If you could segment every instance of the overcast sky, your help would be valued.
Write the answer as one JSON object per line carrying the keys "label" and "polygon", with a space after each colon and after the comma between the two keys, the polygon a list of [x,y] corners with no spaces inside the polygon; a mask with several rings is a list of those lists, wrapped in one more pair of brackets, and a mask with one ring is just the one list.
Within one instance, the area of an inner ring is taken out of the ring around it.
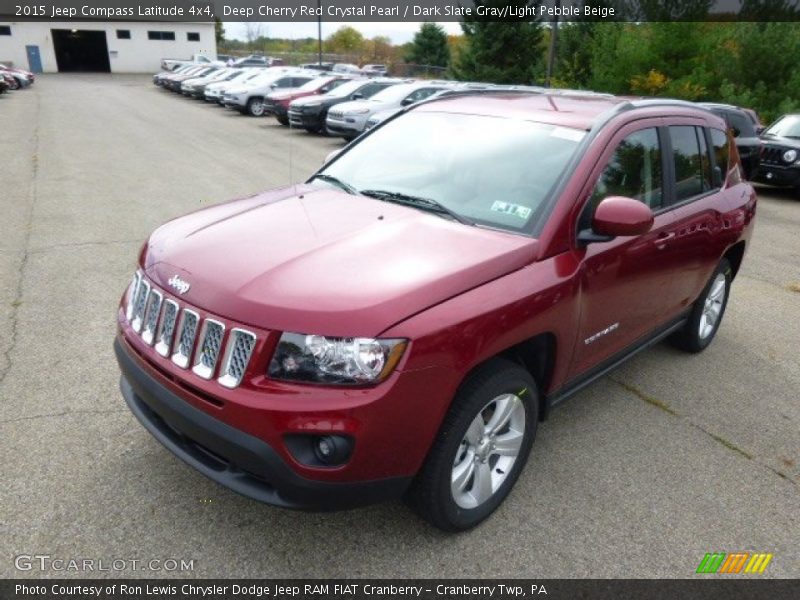
{"label": "overcast sky", "polygon": [[[378,36],[388,36],[394,44],[401,44],[411,40],[415,32],[419,30],[421,23],[417,22],[340,22],[330,23],[323,21],[322,26],[322,35],[324,39],[342,26],[351,26],[358,30],[367,38]],[[263,35],[267,37],[278,38],[296,39],[317,36],[317,22],[263,22]],[[230,38],[245,40],[246,22],[224,22],[226,37]],[[461,34],[460,25],[455,22],[438,23],[443,27],[448,34]]]}

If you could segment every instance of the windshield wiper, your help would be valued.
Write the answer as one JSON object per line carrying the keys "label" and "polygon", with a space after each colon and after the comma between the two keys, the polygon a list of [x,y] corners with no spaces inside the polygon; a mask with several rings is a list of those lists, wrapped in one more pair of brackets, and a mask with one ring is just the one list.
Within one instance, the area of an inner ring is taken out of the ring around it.
{"label": "windshield wiper", "polygon": [[363,195],[379,199],[417,208],[428,211],[447,215],[457,222],[468,225],[475,225],[473,222],[433,199],[415,196],[402,193],[382,190],[362,190],[359,192]]}
{"label": "windshield wiper", "polygon": [[326,174],[322,173],[318,173],[313,176],[310,180],[318,179],[332,184],[348,193],[353,195],[358,194],[358,191],[352,186],[333,176]]}

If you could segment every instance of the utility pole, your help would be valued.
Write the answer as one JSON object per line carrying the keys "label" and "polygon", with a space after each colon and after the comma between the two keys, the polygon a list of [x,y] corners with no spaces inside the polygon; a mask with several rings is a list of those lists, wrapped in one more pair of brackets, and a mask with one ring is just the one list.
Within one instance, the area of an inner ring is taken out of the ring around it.
{"label": "utility pole", "polygon": [[545,86],[549,88],[551,85],[551,80],[553,73],[557,49],[557,42],[559,23],[559,18],[558,13],[560,12],[561,4],[561,0],[556,0],[556,15],[553,22],[551,24],[551,34],[548,54]]}
{"label": "utility pole", "polygon": [[322,9],[321,0],[317,0],[318,16],[318,63],[321,68],[322,62],[322,36],[321,32],[322,14]]}

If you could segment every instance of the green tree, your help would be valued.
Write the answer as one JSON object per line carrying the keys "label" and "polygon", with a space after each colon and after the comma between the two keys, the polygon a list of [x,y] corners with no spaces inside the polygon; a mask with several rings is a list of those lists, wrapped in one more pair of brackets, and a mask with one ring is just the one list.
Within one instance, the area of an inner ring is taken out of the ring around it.
{"label": "green tree", "polygon": [[415,33],[411,46],[405,56],[405,61],[409,63],[442,67],[448,67],[450,60],[450,50],[446,32],[439,24],[427,22],[421,25],[419,31]]}
{"label": "green tree", "polygon": [[217,45],[224,44],[225,40],[225,30],[222,22],[219,17],[214,17],[215,31],[215,36]]}
{"label": "green tree", "polygon": [[340,53],[359,53],[364,49],[365,40],[362,34],[357,30],[349,26],[342,26],[325,40],[325,48],[327,52]]}
{"label": "green tree", "polygon": [[[490,16],[481,17],[474,13],[460,24],[467,42],[452,70],[456,78],[463,80],[477,80],[486,82],[516,84],[530,84],[541,78],[544,72],[544,58],[541,47],[542,31],[538,19],[534,16],[519,18],[511,18],[507,21],[496,21]],[[533,7],[538,14],[538,5],[542,3],[537,0],[474,0],[475,6],[502,9],[507,6],[512,7],[521,12],[527,7]]]}

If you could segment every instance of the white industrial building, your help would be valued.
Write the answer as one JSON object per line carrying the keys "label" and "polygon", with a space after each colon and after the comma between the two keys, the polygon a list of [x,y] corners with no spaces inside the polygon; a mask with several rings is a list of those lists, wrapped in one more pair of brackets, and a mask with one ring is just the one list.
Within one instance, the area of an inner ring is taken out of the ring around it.
{"label": "white industrial building", "polygon": [[214,22],[112,21],[71,21],[23,22],[3,21],[0,16],[0,62],[38,72],[66,72],[85,71],[123,73],[138,73],[159,71],[162,58],[179,58],[188,59],[194,54],[201,53],[216,60],[216,44]]}

